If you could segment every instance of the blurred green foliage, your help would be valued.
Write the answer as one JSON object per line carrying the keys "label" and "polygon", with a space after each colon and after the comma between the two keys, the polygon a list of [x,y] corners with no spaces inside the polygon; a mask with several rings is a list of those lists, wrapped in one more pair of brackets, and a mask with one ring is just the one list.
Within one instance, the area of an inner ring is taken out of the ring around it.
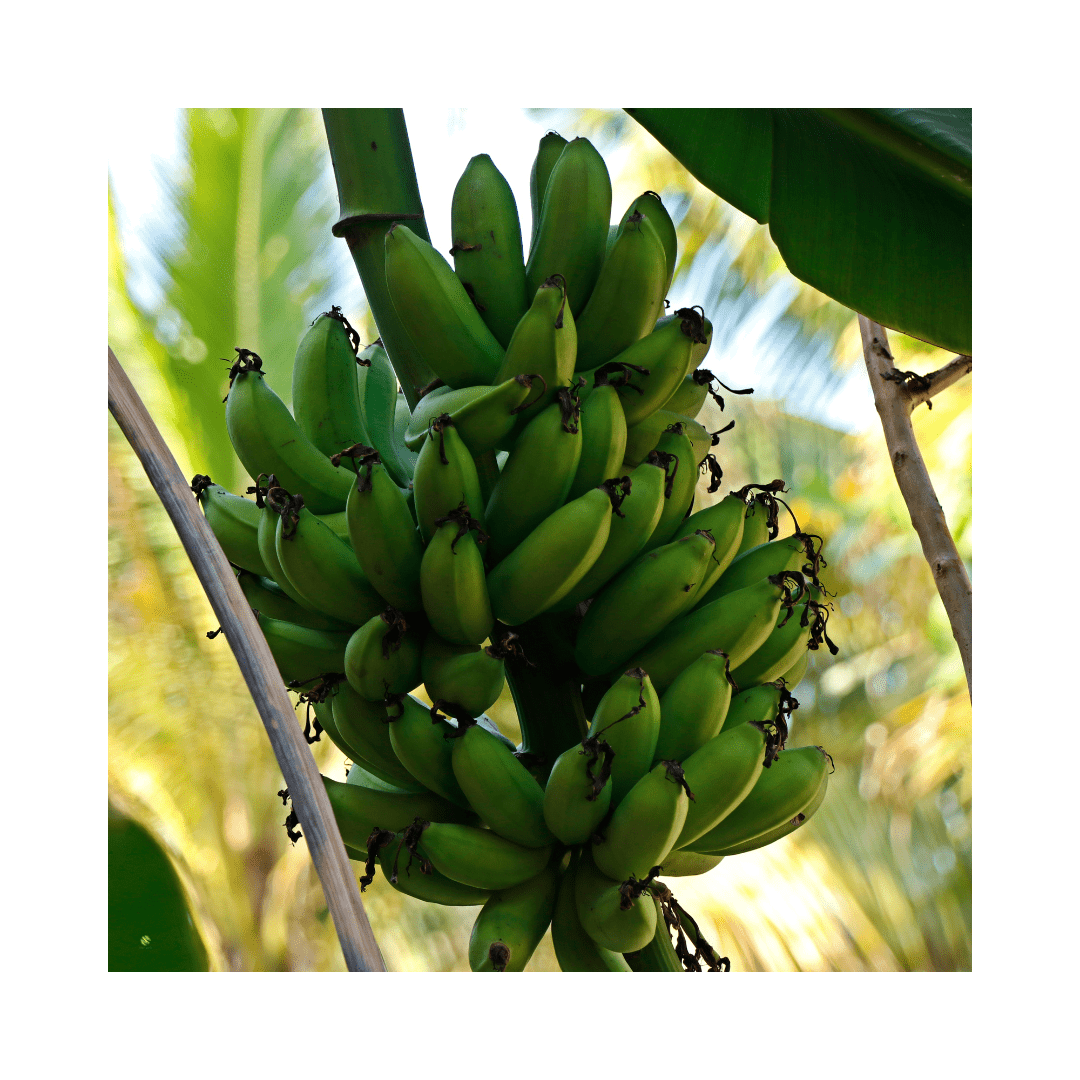
{"label": "blurred green foliage", "polygon": [[[716,449],[725,472],[720,492],[699,491],[699,506],[751,481],[786,480],[792,510],[803,527],[825,536],[826,582],[837,594],[828,630],[841,652],[816,654],[801,686],[789,745],[821,744],[836,760],[829,796],[808,827],[761,851],[727,859],[702,878],[669,880],[677,895],[736,970],[969,970],[971,914],[971,716],[964,678],[945,615],[891,471],[880,429],[853,436],[824,423],[835,390],[848,378],[865,378],[853,313],[789,278],[764,228],[722,204],[622,114],[590,110],[549,114],[562,132],[594,137],[612,169],[615,213],[647,187],[659,191],[677,220],[682,258],[670,298],[677,304],[701,303],[718,330],[707,365],[732,386],[743,385],[731,346],[745,323],[769,314],[756,394],[708,404],[701,419],[711,431],[737,420]],[[217,625],[191,567],[136,458],[109,419],[110,798],[159,840],[178,874],[213,970],[344,970],[341,955],[303,840],[293,847],[285,836],[280,772],[225,639],[204,636]],[[188,113],[189,164],[199,196],[172,202],[183,214],[173,233],[188,237],[195,255],[170,254],[162,311],[139,310],[129,299],[117,231],[110,240],[110,341],[187,474],[232,468],[227,486],[239,493],[248,482],[229,456],[224,421],[225,364],[238,330],[275,358],[276,388],[287,397],[292,356],[306,321],[335,300],[319,291],[333,208],[307,194],[327,191],[328,157],[314,112],[251,114],[237,109],[229,121]],[[430,906],[397,893],[379,875],[363,896],[376,936],[391,970],[467,970],[467,942],[475,909]],[[916,432],[959,549],[971,567],[970,378],[915,413]],[[260,298],[239,321],[237,233],[221,206],[258,190],[260,259],[273,235],[287,236],[288,250],[261,281]],[[949,356],[896,334],[891,340],[898,367],[929,372]],[[323,739],[311,747],[324,774],[344,778],[343,756]],[[178,324],[207,345],[203,360],[183,360],[184,334],[166,332]],[[508,693],[489,713],[507,734],[517,734]],[[548,936],[528,969],[557,970]],[[367,340],[375,336],[362,311],[345,311]]]}

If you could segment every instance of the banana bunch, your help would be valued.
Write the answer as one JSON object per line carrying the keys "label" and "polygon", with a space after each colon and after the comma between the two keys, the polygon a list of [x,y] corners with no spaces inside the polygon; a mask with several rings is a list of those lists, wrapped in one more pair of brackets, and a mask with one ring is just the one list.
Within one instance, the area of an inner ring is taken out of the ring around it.
{"label": "banana bunch", "polygon": [[[820,747],[786,747],[793,695],[812,651],[829,641],[820,537],[801,531],[780,537],[781,482],[753,484],[694,511],[702,469],[719,491],[718,433],[695,420],[718,379],[701,367],[714,329],[699,306],[665,312],[677,256],[675,227],[656,192],[643,192],[612,225],[611,183],[603,160],[587,139],[542,138],[531,180],[533,230],[527,259],[511,187],[486,154],[471,160],[452,197],[453,264],[402,223],[384,235],[386,288],[417,353],[437,376],[410,412],[382,342],[365,347],[338,307],[319,316],[300,342],[293,369],[292,411],[269,389],[260,356],[240,347],[230,372],[224,422],[252,482],[245,499],[197,475],[191,485],[254,610],[285,682],[307,703],[309,740],[324,732],[352,762],[346,781],[324,780],[349,855],[365,864],[362,888],[381,870],[393,887],[428,902],[479,907],[468,954],[474,971],[522,971],[549,925],[563,970],[720,970],[723,963],[659,878],[702,874],[726,857],[761,847],[805,824],[823,801],[832,761]],[[518,709],[523,743],[516,747],[485,715],[508,685]]]}

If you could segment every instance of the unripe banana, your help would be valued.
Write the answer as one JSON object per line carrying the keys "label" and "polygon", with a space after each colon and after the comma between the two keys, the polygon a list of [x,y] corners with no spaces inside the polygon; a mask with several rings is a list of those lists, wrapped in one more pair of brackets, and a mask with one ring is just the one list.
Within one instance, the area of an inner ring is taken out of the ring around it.
{"label": "unripe banana", "polygon": [[596,707],[588,733],[588,738],[606,742],[615,754],[610,764],[611,805],[616,806],[639,779],[649,771],[653,758],[660,725],[660,703],[650,677],[642,669],[629,669],[605,693]]}
{"label": "unripe banana", "polygon": [[[424,785],[423,780],[415,776],[399,758],[393,746],[389,726],[389,713],[382,702],[373,702],[363,697],[346,681],[334,687],[332,700],[333,722],[342,739],[349,749],[353,761],[382,780],[406,788],[414,787],[417,779]],[[435,790],[430,784],[425,787]]]}
{"label": "unripe banana", "polygon": [[830,757],[819,747],[809,746],[781,751],[769,767],[762,772],[750,793],[715,827],[697,838],[691,845],[695,850],[712,854],[731,854],[734,847],[743,845],[761,835],[782,827],[808,808],[826,784],[831,765]]}
{"label": "unripe banana", "polygon": [[271,578],[263,577],[241,570],[237,575],[237,580],[248,602],[253,609],[272,619],[285,621],[315,629],[341,631],[351,634],[354,627],[318,612],[299,607]]}
{"label": "unripe banana", "polygon": [[811,630],[811,609],[804,603],[791,611],[781,610],[774,628],[768,637],[754,653],[731,672],[732,678],[739,687],[749,687],[772,682],[793,666],[803,654],[808,653]]}
{"label": "unripe banana", "polygon": [[810,655],[809,650],[802,652],[800,657],[793,666],[778,677],[783,679],[787,686],[793,689],[801,682],[805,675],[809,665]]}
{"label": "unripe banana", "polygon": [[456,728],[443,719],[433,720],[432,711],[409,695],[401,700],[399,710],[389,710],[388,738],[394,754],[411,776],[446,799],[467,809],[469,804],[456,779],[452,766],[452,749]]}
{"label": "unripe banana", "polygon": [[452,387],[461,387],[490,382],[501,363],[504,350],[484,322],[462,284],[442,255],[403,224],[395,223],[387,232],[385,240],[385,267],[387,286],[395,309],[420,356],[443,382]]}
{"label": "unripe banana", "polygon": [[700,423],[664,409],[658,409],[636,424],[628,427],[627,440],[624,462],[628,467],[635,467],[643,461],[651,451],[657,448],[661,435],[675,424],[680,424],[683,432],[688,435],[694,448],[695,466],[700,466],[707,456],[712,445],[712,436]]}
{"label": "unripe banana", "polygon": [[682,972],[686,971],[672,944],[670,932],[663,916],[661,905],[656,898],[652,897],[657,913],[657,924],[655,933],[649,944],[639,951],[630,953],[625,958],[633,971],[640,972]]}
{"label": "unripe banana", "polygon": [[692,602],[695,606],[699,598],[704,595],[726,570],[736,555],[743,533],[745,518],[745,503],[736,494],[731,494],[720,501],[695,512],[680,522],[672,538],[676,540],[699,529],[708,530],[715,540],[714,552],[700,583],[696,586]]}
{"label": "unripe banana", "polygon": [[654,756],[654,764],[666,759],[685,763],[688,758],[721,730],[731,702],[732,686],[727,673],[727,659],[719,651],[709,651],[683,669],[660,698],[660,729]]}
{"label": "unripe banana", "polygon": [[576,366],[581,369],[589,369],[612,359],[651,331],[663,304],[667,266],[663,243],[651,221],[634,204],[622,218],[619,231],[604,260],[588,301],[577,319],[578,344]]}
{"label": "unripe banana", "polygon": [[664,760],[638,780],[616,807],[608,823],[603,830],[603,842],[593,841],[591,850],[595,865],[605,875],[617,881],[627,880],[631,875],[643,880],[655,866],[660,865],[675,844],[686,819],[690,792],[680,764]]}
{"label": "unripe banana", "polygon": [[343,673],[345,664],[345,651],[350,638],[349,633],[319,630],[269,618],[259,613],[258,622],[285,684],[310,682],[327,673]]}
{"label": "unripe banana", "polygon": [[626,436],[626,424],[618,395],[612,385],[599,386],[580,410],[581,450],[579,460],[567,498],[571,500],[577,498],[606,479],[618,475],[624,455]]}
{"label": "unripe banana", "polygon": [[675,619],[636,656],[634,663],[649,670],[659,691],[664,692],[681,670],[705,652],[717,649],[727,654],[730,665],[736,666],[752,655],[768,636],[775,622],[782,600],[790,594],[786,580],[778,574],[704,605]]}
{"label": "unripe banana", "polygon": [[420,641],[417,632],[410,628],[402,613],[388,607],[383,613],[370,619],[355,631],[349,640],[344,657],[344,674],[356,692],[370,701],[384,701],[387,697],[409,692],[420,684]]}
{"label": "unripe banana", "polygon": [[515,887],[494,893],[485,904],[474,923],[469,944],[469,961],[472,971],[523,971],[550,924],[558,888],[559,876],[557,867],[549,865],[534,878]]}
{"label": "unripe banana", "polygon": [[[342,783],[323,776],[323,780],[343,841],[356,850],[366,850],[368,837],[375,827],[394,831],[402,829],[419,816],[438,822],[461,822],[469,817],[466,813],[435,794],[395,793],[364,787],[357,783]],[[449,827],[464,829],[469,827],[457,824]]]}
{"label": "unripe banana", "polygon": [[511,626],[528,621],[555,605],[581,580],[599,556],[608,538],[613,504],[620,499],[616,482],[609,481],[561,507],[543,521],[506,557],[488,573],[487,585],[494,617]]}
{"label": "unripe banana", "polygon": [[[420,583],[424,609],[433,630],[445,640],[458,645],[479,645],[489,636],[494,624],[485,576],[484,563],[472,531],[479,532],[478,524],[462,506],[435,520],[437,531],[424,551],[420,569]],[[481,531],[479,539],[486,539]]]}
{"label": "unripe banana", "polygon": [[394,481],[375,450],[361,445],[348,449],[358,471],[356,482],[351,490],[346,509],[346,515],[352,549],[367,580],[387,604],[406,612],[418,611],[421,606],[419,575],[424,546],[408,505],[407,497]]}
{"label": "unripe banana", "polygon": [[545,191],[539,224],[526,267],[527,292],[532,295],[542,282],[557,274],[564,276],[571,309],[576,318],[587,304],[603,262],[611,210],[611,182],[604,160],[587,139],[577,138],[567,144],[553,167]]}
{"label": "unripe banana", "polygon": [[529,422],[516,441],[501,471],[485,510],[485,528],[491,538],[487,557],[496,562],[504,558],[544,520],[566,501],[581,455],[582,440],[576,398],[564,389],[557,401],[542,411]]}
{"label": "unripe banana", "polygon": [[298,427],[322,453],[329,457],[346,446],[369,441],[362,413],[356,374],[358,337],[337,306],[318,316],[302,338],[295,357],[292,375],[292,408]]}
{"label": "unripe banana", "polygon": [[421,869],[421,861],[413,857],[411,852],[403,849],[403,833],[397,832],[380,850],[378,856],[380,865],[387,880],[397,891],[429,903],[436,903],[447,906],[476,906],[484,904],[490,896],[490,891],[479,889],[454,881],[428,865],[425,873]]}
{"label": "unripe banana", "polygon": [[[665,488],[665,503],[658,523],[645,547],[645,551],[649,552],[670,542],[691,509],[699,477],[698,465],[690,438],[680,430],[671,430],[662,434],[654,452],[667,462],[668,482]],[[703,567],[688,597],[687,607],[691,606],[705,575],[714,565],[711,551],[709,564]]]}
{"label": "unripe banana", "polygon": [[544,822],[544,790],[504,743],[477,725],[470,725],[453,740],[452,759],[453,772],[468,802],[493,832],[524,847],[539,848],[549,846],[555,838]]}
{"label": "unripe banana", "polygon": [[399,390],[395,402],[395,408],[392,440],[397,458],[402,465],[411,481],[415,470],[418,454],[406,445],[405,438],[411,417],[411,413],[406,399],[403,392]]}
{"label": "unripe banana", "polygon": [[191,488],[201,506],[208,525],[221,546],[229,562],[251,573],[265,577],[271,576],[260,555],[258,541],[259,505],[245,498],[231,494],[219,485],[213,484],[208,476],[196,474],[191,483]]}
{"label": "unripe banana", "polygon": [[[709,352],[713,334],[713,327],[709,320],[705,318],[704,323],[706,341],[696,341],[692,349],[691,360],[688,370],[693,371],[699,367]],[[657,329],[680,317],[672,313],[657,320]]]}
{"label": "unripe banana", "polygon": [[414,472],[413,488],[417,522],[425,543],[429,542],[436,531],[435,520],[444,516],[464,502],[472,516],[484,527],[483,501],[475,462],[449,419],[439,419],[432,424],[431,433],[421,449]]}
{"label": "unripe banana", "polygon": [[464,825],[421,821],[416,827],[423,826],[418,848],[431,862],[434,868],[453,880],[478,888],[494,891],[511,888],[533,878],[545,868],[551,855],[551,847],[522,847],[490,830]]}
{"label": "unripe banana", "polygon": [[[602,948],[621,953],[633,952],[643,948],[652,940],[657,924],[657,915],[652,896],[646,893],[634,897],[625,884],[609,879],[597,869],[590,854],[584,851],[578,864],[575,876],[575,896],[579,918],[583,927],[596,944]],[[621,907],[624,901],[629,901],[629,907]]]}
{"label": "unripe banana", "polygon": [[556,163],[568,141],[556,132],[550,131],[540,139],[538,151],[530,173],[530,190],[532,218],[530,249],[534,246],[536,234],[539,227],[547,184]]}
{"label": "unripe banana", "polygon": [[698,597],[696,606],[700,608],[738,590],[743,589],[768,577],[786,571],[801,571],[811,577],[821,563],[819,553],[809,554],[814,550],[813,539],[805,534],[795,534],[788,537],[764,543],[748,550],[737,556],[709,590]]}
{"label": "unripe banana", "polygon": [[565,845],[585,844],[596,831],[610,808],[612,786],[608,781],[607,770],[610,766],[610,748],[601,747],[598,740],[590,742],[586,740],[562,753],[553,765],[545,786],[543,809],[545,823],[553,835]]}
{"label": "unripe banana", "polygon": [[578,916],[575,892],[576,866],[579,856],[575,850],[568,866],[562,873],[551,923],[552,942],[561,971],[617,971],[626,972],[631,970],[621,954],[599,947],[584,929]]}
{"label": "unripe banana", "polygon": [[[727,732],[734,728],[747,723],[770,724],[776,719],[780,711],[780,707],[790,696],[776,683],[768,683],[734,693],[722,726],[722,731]],[[784,710],[789,713],[798,704]]]}
{"label": "unripe banana", "polygon": [[633,203],[633,208],[649,219],[661,240],[665,252],[666,278],[660,299],[666,296],[670,288],[677,263],[677,235],[675,226],[659,195],[652,191],[646,191]]}
{"label": "unripe banana", "polygon": [[281,486],[292,492],[302,492],[308,509],[318,515],[344,510],[351,479],[332,466],[327,458],[302,432],[286,406],[264,381],[261,358],[247,350],[238,350],[239,358],[233,366],[226,408],[226,425],[236,454],[254,480],[263,474],[274,474]]}
{"label": "unripe banana", "polygon": [[717,735],[689,756],[683,764],[683,772],[695,796],[679,834],[673,845],[677,848],[685,847],[713,828],[738,807],[754,787],[764,768],[767,738],[764,728],[757,724],[743,724],[733,730]]}
{"label": "unripe banana", "polygon": [[[314,612],[315,608],[292,584],[280,564],[276,549],[276,534],[280,515],[263,500],[265,490],[256,485],[261,504],[257,536],[261,558],[268,571],[271,578],[293,603],[306,610]],[[280,489],[283,493],[283,498],[289,497]],[[276,478],[269,478],[273,483]]]}
{"label": "unripe banana", "polygon": [[331,529],[304,507],[300,497],[271,504],[274,510],[281,509],[275,532],[275,549],[281,568],[296,591],[317,610],[357,627],[375,616],[386,607],[385,601],[368,582],[349,544],[339,539]]}
{"label": "unripe banana", "polygon": [[527,306],[523,247],[518,213],[512,189],[487,154],[478,154],[470,160],[454,190],[451,207],[452,256],[456,273],[484,322],[500,344],[506,346]]}
{"label": "unripe banana", "polygon": [[[362,417],[368,436],[366,442],[377,450],[384,465],[397,485],[405,489],[411,481],[414,458],[402,452],[395,435],[395,428],[399,396],[396,376],[380,339],[358,354],[355,366],[355,375]],[[337,451],[350,444],[342,442]]]}
{"label": "unripe banana", "polygon": [[697,876],[708,872],[716,867],[722,861],[723,856],[704,855],[693,851],[675,849],[665,858],[663,866],[663,874],[664,878]]}
{"label": "unripe banana", "polygon": [[428,632],[424,642],[421,658],[421,672],[426,692],[432,701],[451,703],[463,709],[471,716],[480,716],[498,700],[505,685],[505,671],[503,661],[476,645],[458,645],[446,641],[433,632]]}
{"label": "unripe banana", "polygon": [[763,497],[762,492],[752,498],[746,509],[743,537],[736,553],[736,557],[755,547],[765,544],[770,538],[770,527],[771,509]]}
{"label": "unripe banana", "polygon": [[599,675],[625,666],[625,662],[658,634],[687,607],[695,585],[704,571],[714,546],[708,533],[700,532],[641,556],[624,570],[597,595],[580,625],[575,650],[575,661],[586,675]]}
{"label": "unripe banana", "polygon": [[629,489],[618,514],[612,514],[609,534],[604,547],[597,559],[575,587],[555,606],[555,610],[568,610],[587,598],[595,596],[607,582],[628,565],[643,551],[662,513],[666,483],[666,470],[658,459],[646,461],[629,475]]}
{"label": "unripe banana", "polygon": [[695,371],[684,376],[673,394],[661,407],[687,418],[696,419],[701,411],[708,396],[708,382],[700,381],[695,377],[700,373]]}

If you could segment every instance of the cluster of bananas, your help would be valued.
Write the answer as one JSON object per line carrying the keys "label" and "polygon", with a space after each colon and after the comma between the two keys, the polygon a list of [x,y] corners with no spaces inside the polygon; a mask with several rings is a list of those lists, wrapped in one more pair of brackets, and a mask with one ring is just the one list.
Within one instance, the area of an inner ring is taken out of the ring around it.
{"label": "cluster of bananas", "polygon": [[[293,371],[293,414],[268,387],[258,355],[240,348],[231,373],[225,420],[237,455],[255,480],[250,501],[197,476],[192,485],[259,621],[284,680],[309,703],[308,739],[324,731],[353,763],[345,783],[324,779],[344,842],[371,882],[378,863],[393,886],[438,904],[481,905],[469,949],[473,970],[522,970],[549,925],[563,970],[678,970],[725,966],[658,877],[696,874],[789,833],[810,817],[824,798],[830,761],[819,747],[784,749],[795,684],[826,635],[819,538],[800,531],[778,540],[779,482],[749,486],[691,514],[700,469],[708,467],[714,492],[723,474],[711,450],[719,438],[694,420],[718,380],[700,368],[713,328],[698,308],[663,315],[676,259],[676,229],[657,195],[646,191],[610,229],[611,187],[604,161],[588,141],[547,134],[531,176],[535,227],[527,264],[511,188],[486,154],[472,159],[453,194],[453,266],[405,225],[395,224],[384,237],[387,290],[417,352],[437,375],[410,412],[381,341],[366,348],[337,307],[318,317],[300,344]],[[486,717],[508,680],[520,715],[523,743],[518,748]],[[422,683],[432,707],[410,695]]]}

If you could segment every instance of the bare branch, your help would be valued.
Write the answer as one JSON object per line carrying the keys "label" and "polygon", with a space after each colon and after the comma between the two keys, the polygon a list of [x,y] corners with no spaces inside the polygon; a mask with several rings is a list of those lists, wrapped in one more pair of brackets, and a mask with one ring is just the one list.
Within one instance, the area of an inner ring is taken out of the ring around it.
{"label": "bare branch", "polygon": [[109,408],[140,461],[180,537],[232,649],[265,726],[309,848],[350,971],[386,971],[367,917],[318,768],[304,739],[272,654],[219,544],[203,517],[174,458],[110,347],[109,352]]}
{"label": "bare branch", "polygon": [[[898,382],[884,327],[860,315],[859,322],[867,370],[896,478],[949,619],[960,653],[971,695],[972,616],[971,611],[972,588],[965,566],[959,556],[913,432],[908,401],[911,394]],[[928,396],[943,384],[945,375],[958,361],[954,361],[938,372],[943,377],[923,392]],[[953,382],[966,371],[949,378]],[[966,358],[969,371],[971,358]]]}
{"label": "bare branch", "polygon": [[924,377],[929,384],[927,389],[906,391],[909,412],[913,412],[916,407],[924,402],[929,403],[929,399],[961,379],[972,371],[972,356],[959,355],[943,367]]}

